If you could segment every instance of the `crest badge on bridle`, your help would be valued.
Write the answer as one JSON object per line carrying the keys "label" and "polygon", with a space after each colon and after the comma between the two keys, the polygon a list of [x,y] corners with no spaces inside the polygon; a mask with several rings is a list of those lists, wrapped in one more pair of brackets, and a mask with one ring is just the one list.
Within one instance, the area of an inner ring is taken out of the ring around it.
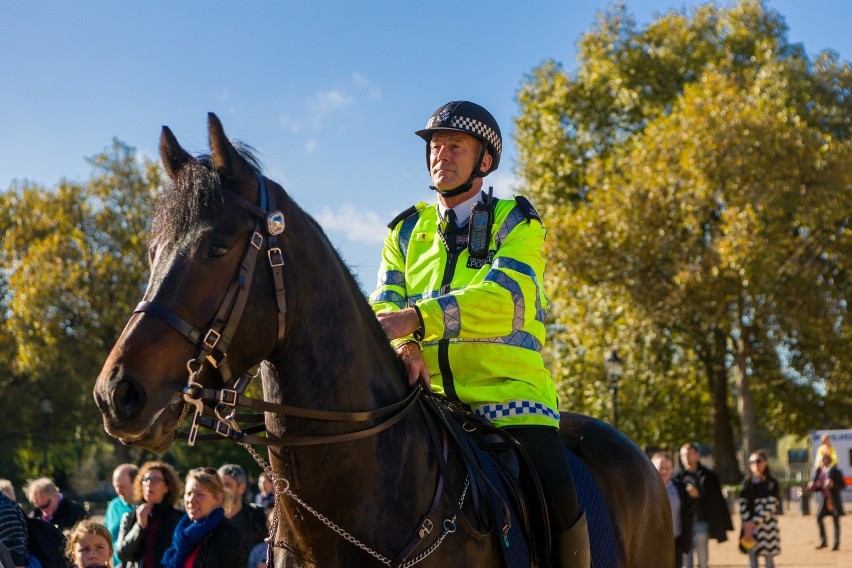
{"label": "crest badge on bridle", "polygon": [[285,226],[285,221],[283,213],[280,211],[273,211],[268,214],[266,219],[267,223],[267,230],[270,235],[278,235],[284,232]]}

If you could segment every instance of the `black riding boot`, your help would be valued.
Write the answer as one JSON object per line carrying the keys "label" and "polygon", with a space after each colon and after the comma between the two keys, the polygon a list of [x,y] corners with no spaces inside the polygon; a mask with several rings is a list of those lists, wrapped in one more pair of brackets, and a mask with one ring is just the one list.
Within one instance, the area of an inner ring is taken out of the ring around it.
{"label": "black riding boot", "polygon": [[552,555],[551,564],[552,568],[591,568],[590,542],[586,517],[583,512],[576,523],[568,530],[554,536],[552,547]]}
{"label": "black riding boot", "polygon": [[[579,567],[588,568],[590,563],[582,563],[583,558],[589,559],[589,541],[585,515],[580,509],[570,469],[570,464],[564,452],[564,447],[555,428],[531,426],[506,427],[521,443],[532,459],[538,472],[544,498],[547,504],[551,538],[551,551],[550,560],[553,568]],[[574,561],[565,564],[561,552],[563,541],[566,547],[572,542],[580,547]]]}

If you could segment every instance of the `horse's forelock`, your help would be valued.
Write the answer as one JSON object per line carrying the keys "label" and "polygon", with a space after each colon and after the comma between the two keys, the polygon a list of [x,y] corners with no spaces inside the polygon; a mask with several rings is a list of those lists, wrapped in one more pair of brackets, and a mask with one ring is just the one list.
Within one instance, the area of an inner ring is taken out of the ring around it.
{"label": "horse's forelock", "polygon": [[[156,207],[152,225],[151,241],[171,242],[186,233],[205,219],[217,215],[223,203],[222,188],[226,186],[213,164],[210,155],[200,155],[183,167],[174,178],[166,183]],[[261,173],[261,166],[251,147],[240,143],[233,144],[255,173]]]}

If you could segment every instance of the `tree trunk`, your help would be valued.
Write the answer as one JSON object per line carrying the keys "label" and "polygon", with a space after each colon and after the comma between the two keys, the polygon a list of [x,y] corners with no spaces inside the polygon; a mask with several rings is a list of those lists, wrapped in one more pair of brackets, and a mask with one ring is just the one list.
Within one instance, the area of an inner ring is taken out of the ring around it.
{"label": "tree trunk", "polygon": [[750,378],[747,371],[748,361],[751,355],[750,329],[745,327],[736,343],[736,352],[734,356],[739,397],[737,402],[741,429],[743,456],[743,469],[748,470],[746,463],[750,454],[757,449],[757,428],[753,395],[750,388]]}
{"label": "tree trunk", "polygon": [[712,423],[715,469],[722,483],[734,484],[740,482],[742,478],[736,457],[734,443],[734,435],[732,427],[732,420],[728,403],[727,371],[724,363],[726,352],[726,336],[717,329],[713,329],[710,334],[713,344],[702,350],[700,354],[704,364],[708,379],[711,402],[710,419]]}

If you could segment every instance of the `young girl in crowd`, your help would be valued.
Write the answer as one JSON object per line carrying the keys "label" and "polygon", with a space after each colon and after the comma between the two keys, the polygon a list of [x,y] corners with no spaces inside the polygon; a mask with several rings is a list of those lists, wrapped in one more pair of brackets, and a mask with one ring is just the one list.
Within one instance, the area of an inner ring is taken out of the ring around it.
{"label": "young girl in crowd", "polygon": [[167,549],[163,557],[163,566],[167,568],[246,568],[248,563],[248,551],[240,532],[225,517],[226,497],[231,497],[226,493],[216,468],[195,468],[186,477],[184,500],[187,516],[183,517],[175,529],[171,547]]}
{"label": "young girl in crowd", "polygon": [[111,568],[113,551],[112,538],[108,529],[102,524],[89,520],[83,520],[74,526],[68,536],[67,555],[71,560],[75,568]]}

